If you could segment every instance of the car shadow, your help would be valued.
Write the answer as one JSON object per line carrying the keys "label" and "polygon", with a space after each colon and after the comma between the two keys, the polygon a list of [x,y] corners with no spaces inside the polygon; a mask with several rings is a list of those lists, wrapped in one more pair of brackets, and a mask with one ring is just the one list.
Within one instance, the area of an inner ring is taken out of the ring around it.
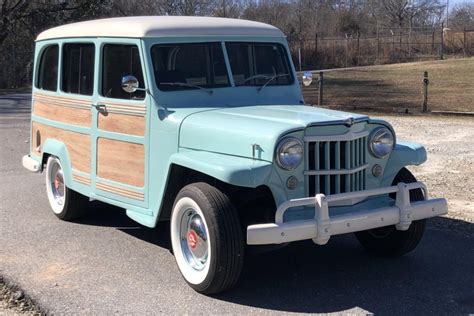
{"label": "car shadow", "polygon": [[[472,264],[474,260],[474,225],[463,221],[445,218],[437,218],[429,221],[423,240],[414,252],[399,258],[381,258],[371,256],[365,252],[352,235],[333,236],[327,246],[317,246],[310,241],[297,242],[279,250],[271,252],[246,255],[246,262],[238,286],[232,290],[212,297],[215,299],[252,307],[287,312],[323,313],[338,312],[358,308],[375,313],[396,314],[426,314],[431,312],[457,314],[474,312],[474,276]],[[169,222],[160,223],[156,229],[150,229],[139,225],[127,217],[121,209],[98,202],[92,202],[92,212],[78,224],[114,227],[136,238],[163,248],[170,250]]]}

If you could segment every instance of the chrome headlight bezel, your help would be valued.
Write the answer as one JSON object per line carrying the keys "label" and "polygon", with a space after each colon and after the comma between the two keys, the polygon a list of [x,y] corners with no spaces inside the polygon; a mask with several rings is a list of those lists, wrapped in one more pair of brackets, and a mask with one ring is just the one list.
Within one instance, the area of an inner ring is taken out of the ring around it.
{"label": "chrome headlight bezel", "polygon": [[380,159],[387,157],[392,151],[394,147],[395,143],[395,139],[394,135],[390,129],[386,127],[378,127],[373,130],[369,136],[369,151],[371,154],[373,156]]}
{"label": "chrome headlight bezel", "polygon": [[[279,167],[285,170],[294,170],[300,165],[304,158],[304,146],[302,141],[298,138],[289,136],[290,137],[285,137],[280,140],[277,146],[275,157],[276,162]],[[293,159],[298,159],[291,162],[286,162],[282,160],[283,151],[287,150],[295,146],[298,146],[296,151],[299,151],[299,154],[294,153],[292,154]]]}

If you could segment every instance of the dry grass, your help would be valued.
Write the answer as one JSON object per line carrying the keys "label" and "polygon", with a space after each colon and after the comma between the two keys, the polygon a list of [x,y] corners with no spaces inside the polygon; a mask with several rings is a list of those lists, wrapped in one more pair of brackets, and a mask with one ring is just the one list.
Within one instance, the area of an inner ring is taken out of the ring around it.
{"label": "dry grass", "polygon": [[[407,110],[415,112],[420,110],[423,98],[422,91],[423,72],[428,71],[430,83],[429,88],[428,105],[430,110],[468,111],[474,112],[474,58],[455,59],[374,66],[331,71],[324,74],[324,106],[356,110],[392,111],[397,112]],[[311,87],[304,89],[306,102],[317,104],[317,80]]]}

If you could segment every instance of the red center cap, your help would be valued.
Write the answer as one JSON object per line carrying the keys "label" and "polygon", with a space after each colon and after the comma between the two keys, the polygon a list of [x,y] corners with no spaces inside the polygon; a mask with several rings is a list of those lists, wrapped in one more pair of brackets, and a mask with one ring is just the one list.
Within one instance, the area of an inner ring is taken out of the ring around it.
{"label": "red center cap", "polygon": [[193,250],[196,248],[198,239],[197,240],[197,235],[194,230],[191,230],[188,232],[187,239],[189,247]]}
{"label": "red center cap", "polygon": [[58,190],[60,185],[60,182],[58,177],[55,177],[54,184],[56,190]]}

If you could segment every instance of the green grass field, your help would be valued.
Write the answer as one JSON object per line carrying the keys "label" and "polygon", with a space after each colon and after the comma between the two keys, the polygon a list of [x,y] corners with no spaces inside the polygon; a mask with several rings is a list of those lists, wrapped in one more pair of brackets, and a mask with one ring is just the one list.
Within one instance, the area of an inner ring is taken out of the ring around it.
{"label": "green grass field", "polygon": [[[400,112],[406,109],[412,112],[420,112],[423,99],[422,88],[423,71],[428,71],[429,81],[428,106],[430,110],[467,111],[474,112],[474,58],[463,58],[461,59],[454,59],[374,66],[337,70],[324,73],[324,95],[323,105],[333,108],[368,111],[379,111]],[[306,103],[318,104],[317,75],[315,72],[313,86],[303,89]]]}

